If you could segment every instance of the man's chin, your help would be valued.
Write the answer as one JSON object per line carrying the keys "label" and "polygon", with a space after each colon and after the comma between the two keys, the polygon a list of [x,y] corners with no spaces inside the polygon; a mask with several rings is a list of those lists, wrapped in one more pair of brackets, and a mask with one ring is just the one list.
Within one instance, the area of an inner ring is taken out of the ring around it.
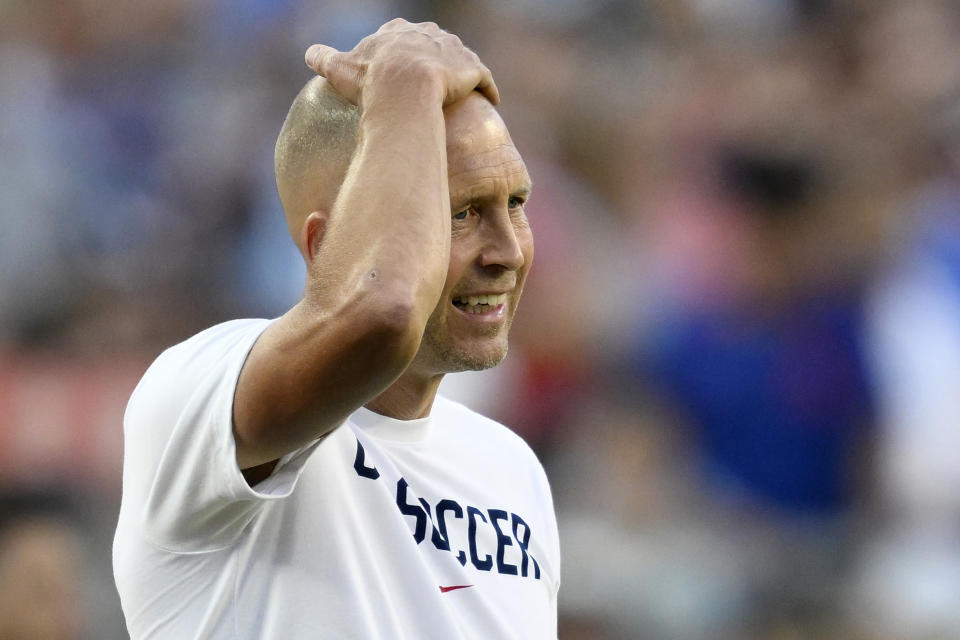
{"label": "man's chin", "polygon": [[454,367],[451,367],[450,373],[469,371],[479,371],[489,369],[498,365],[503,361],[505,354],[503,356],[481,359],[477,358],[463,359],[457,362]]}
{"label": "man's chin", "polygon": [[448,373],[462,372],[467,371],[478,371],[488,369],[500,364],[507,355],[507,350],[504,346],[503,348],[489,351],[485,353],[463,352],[456,352],[448,353],[443,360]]}
{"label": "man's chin", "polygon": [[496,344],[484,344],[480,349],[478,344],[473,346],[476,348],[457,348],[451,344],[428,344],[430,354],[429,359],[434,363],[432,368],[441,373],[450,373],[485,370],[497,365],[507,356],[507,347],[506,343]]}

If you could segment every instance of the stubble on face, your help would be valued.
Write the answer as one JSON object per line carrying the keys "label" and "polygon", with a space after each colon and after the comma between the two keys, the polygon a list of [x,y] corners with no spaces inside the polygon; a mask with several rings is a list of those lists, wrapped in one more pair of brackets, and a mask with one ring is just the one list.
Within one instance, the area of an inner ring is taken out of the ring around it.
{"label": "stubble on face", "polygon": [[442,298],[437,309],[427,323],[421,345],[420,354],[429,354],[430,364],[439,373],[450,373],[485,370],[496,366],[506,357],[508,350],[508,334],[512,322],[515,300],[511,300],[509,312],[503,323],[476,330],[474,336],[482,344],[473,343],[474,349],[466,348],[451,338],[449,330],[443,320],[443,311],[457,312],[441,308],[450,301]]}

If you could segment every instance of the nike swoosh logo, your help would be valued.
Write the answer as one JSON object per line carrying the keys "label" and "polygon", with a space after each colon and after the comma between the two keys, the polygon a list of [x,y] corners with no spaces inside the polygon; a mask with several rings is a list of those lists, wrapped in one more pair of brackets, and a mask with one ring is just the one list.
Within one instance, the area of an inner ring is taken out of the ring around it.
{"label": "nike swoosh logo", "polygon": [[465,585],[441,586],[439,588],[441,593],[446,593],[455,590],[469,588],[475,585]]}

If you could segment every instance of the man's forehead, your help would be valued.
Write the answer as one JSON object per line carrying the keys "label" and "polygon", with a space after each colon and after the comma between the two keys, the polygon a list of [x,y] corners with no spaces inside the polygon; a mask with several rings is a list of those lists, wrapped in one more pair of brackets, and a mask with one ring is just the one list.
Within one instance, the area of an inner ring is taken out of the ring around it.
{"label": "man's forehead", "polygon": [[513,183],[529,182],[530,180],[524,161],[509,136],[499,137],[479,136],[461,144],[457,144],[448,149],[448,176],[451,182],[462,180],[473,181],[486,177],[503,179]]}
{"label": "man's forehead", "polygon": [[496,184],[507,189],[512,193],[530,189],[530,180],[526,167],[510,136],[506,126],[494,107],[482,96],[475,94],[445,112],[447,123],[447,150],[448,172],[451,189],[472,191]]}
{"label": "man's forehead", "polygon": [[512,188],[518,189],[524,187],[529,188],[530,178],[525,164],[516,148],[510,143],[470,153],[462,153],[448,155],[448,177],[451,183],[465,181],[472,182],[481,181],[485,179],[498,179],[510,182]]}
{"label": "man's forehead", "polygon": [[443,112],[448,132],[454,131],[462,127],[468,129],[473,128],[478,120],[485,120],[489,118],[493,118],[502,122],[496,109],[493,104],[478,92],[474,91],[459,101],[445,106]]}
{"label": "man's forehead", "polygon": [[446,144],[448,153],[471,153],[510,141],[510,136],[505,124],[493,105],[484,96],[474,93],[463,100],[445,108],[444,112],[446,128]]}

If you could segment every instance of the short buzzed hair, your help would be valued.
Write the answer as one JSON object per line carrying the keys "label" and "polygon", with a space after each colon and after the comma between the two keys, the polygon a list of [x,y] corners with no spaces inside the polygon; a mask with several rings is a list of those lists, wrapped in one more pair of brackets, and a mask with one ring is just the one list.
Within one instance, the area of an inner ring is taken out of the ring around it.
{"label": "short buzzed hair", "polygon": [[275,171],[279,195],[284,208],[291,236],[297,243],[301,225],[308,214],[317,209],[328,209],[332,206],[357,144],[360,110],[334,90],[323,77],[315,77],[306,83],[295,99],[286,117],[275,147]]}

